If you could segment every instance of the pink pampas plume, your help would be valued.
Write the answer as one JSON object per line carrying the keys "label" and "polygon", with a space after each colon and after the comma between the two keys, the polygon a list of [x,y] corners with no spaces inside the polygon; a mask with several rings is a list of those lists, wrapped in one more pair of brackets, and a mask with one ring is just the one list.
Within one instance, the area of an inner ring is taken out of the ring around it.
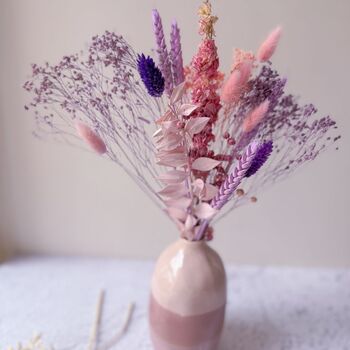
{"label": "pink pampas plume", "polygon": [[262,103],[251,112],[245,119],[242,126],[244,132],[248,133],[249,132],[253,130],[264,118],[268,110],[269,106],[269,102],[270,101],[266,100]]}
{"label": "pink pampas plume", "polygon": [[234,101],[236,101],[239,96],[240,90],[241,73],[237,70],[235,70],[230,76],[226,83],[224,85],[221,94],[221,100],[225,103],[230,103]]}
{"label": "pink pampas plume", "polygon": [[77,133],[94,151],[101,155],[105,153],[107,151],[106,146],[103,140],[92,130],[85,124],[81,122],[76,122],[76,125],[75,123]]}
{"label": "pink pampas plume", "polygon": [[275,51],[282,33],[282,28],[279,26],[272,31],[261,45],[258,50],[257,55],[258,60],[262,62],[268,61],[272,56]]}
{"label": "pink pampas plume", "polygon": [[240,82],[241,89],[242,91],[245,87],[251,75],[253,65],[253,61],[251,60],[247,60],[243,62],[242,62],[239,69],[241,75]]}
{"label": "pink pampas plume", "polygon": [[231,75],[227,81],[224,85],[221,94],[221,100],[225,103],[232,103],[237,102],[249,79],[251,74],[253,63],[250,59],[246,61],[241,63],[239,67],[231,73]]}

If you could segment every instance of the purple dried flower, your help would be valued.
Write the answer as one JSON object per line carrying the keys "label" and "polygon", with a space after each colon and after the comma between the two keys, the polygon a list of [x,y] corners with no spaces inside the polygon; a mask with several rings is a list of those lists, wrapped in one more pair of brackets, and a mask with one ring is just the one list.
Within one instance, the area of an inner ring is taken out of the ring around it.
{"label": "purple dried flower", "polygon": [[170,96],[173,88],[173,80],[172,76],[171,65],[168,52],[166,45],[163,29],[161,17],[156,9],[152,10],[153,20],[153,24],[156,41],[157,46],[157,50],[159,61],[159,66],[165,81],[165,89],[166,93]]}
{"label": "purple dried flower", "polygon": [[[252,163],[256,156],[259,146],[258,142],[252,142],[247,148],[242,156],[238,161],[238,163],[232,172],[228,175],[226,179],[220,187],[216,195],[212,200],[210,204],[214,209],[220,210],[223,206],[229,202],[238,186],[244,178]],[[209,222],[208,220],[202,220],[200,227],[195,236],[195,240],[201,240],[208,226]]]}
{"label": "purple dried flower", "polygon": [[250,166],[245,175],[245,177],[249,177],[255,174],[264,164],[267,160],[271,153],[273,148],[273,143],[271,140],[264,143],[259,147],[255,156]]}
{"label": "purple dried flower", "polygon": [[253,162],[256,158],[257,153],[260,148],[258,143],[254,142],[248,146],[245,152],[239,160],[237,165],[233,171],[226,179],[219,189],[218,193],[216,195],[211,202],[211,206],[216,209],[221,209],[230,199],[234,192],[237,188],[249,170]]}
{"label": "purple dried flower", "polygon": [[143,54],[138,55],[137,64],[138,70],[142,80],[149,94],[154,97],[159,97],[163,94],[165,82],[161,72],[154,62],[152,58],[148,56],[147,57]]}
{"label": "purple dried flower", "polygon": [[182,83],[184,80],[183,62],[182,53],[181,42],[180,31],[176,21],[173,21],[171,28],[170,39],[171,49],[170,53],[174,85],[176,86]]}

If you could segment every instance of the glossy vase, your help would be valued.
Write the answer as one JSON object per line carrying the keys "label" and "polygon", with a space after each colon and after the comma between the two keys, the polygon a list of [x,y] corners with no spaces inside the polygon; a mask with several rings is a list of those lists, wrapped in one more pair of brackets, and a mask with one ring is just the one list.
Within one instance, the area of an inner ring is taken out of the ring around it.
{"label": "glossy vase", "polygon": [[151,336],[155,350],[216,350],[219,340],[224,321],[226,301],[226,275],[222,261],[218,254],[203,241],[195,242],[180,239],[165,250],[158,259],[152,279],[149,314],[149,320]]}

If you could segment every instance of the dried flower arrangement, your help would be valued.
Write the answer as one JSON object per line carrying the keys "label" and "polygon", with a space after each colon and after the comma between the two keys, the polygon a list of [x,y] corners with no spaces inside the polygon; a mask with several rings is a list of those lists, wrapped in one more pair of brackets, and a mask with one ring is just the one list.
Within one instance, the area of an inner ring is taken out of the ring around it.
{"label": "dried flower arrangement", "polygon": [[177,225],[183,237],[189,240],[213,239],[211,222],[222,217],[233,209],[249,202],[255,202],[257,192],[289,175],[302,165],[313,160],[340,136],[331,134],[338,126],[329,116],[318,118],[313,104],[301,105],[294,95],[285,92],[286,80],[273,68],[270,60],[275,51],[281,35],[281,28],[277,27],[260,46],[256,53],[235,49],[231,72],[225,76],[219,69],[219,59],[215,42],[214,25],[218,19],[213,13],[209,1],[204,1],[199,10],[199,32],[202,38],[197,52],[188,66],[183,65],[180,31],[176,21],[171,24],[170,51],[167,46],[159,11],[153,10],[153,25],[157,50],[157,65],[151,56],[137,54],[122,36],[106,31],[103,35],[93,37],[87,53],[66,56],[56,65],[32,65],[32,78],[23,85],[33,98],[24,108],[34,111],[38,136],[49,135],[77,146],[82,139],[98,154],[104,154],[123,169]]}

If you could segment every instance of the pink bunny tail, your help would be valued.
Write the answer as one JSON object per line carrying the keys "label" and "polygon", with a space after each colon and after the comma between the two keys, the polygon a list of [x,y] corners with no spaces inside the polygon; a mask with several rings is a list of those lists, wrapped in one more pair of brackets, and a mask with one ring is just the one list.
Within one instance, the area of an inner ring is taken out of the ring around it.
{"label": "pink bunny tail", "polygon": [[237,102],[249,79],[250,78],[253,65],[253,60],[246,60],[240,64],[239,68],[235,69],[231,74],[231,75],[225,84],[222,90],[221,96],[221,100],[225,103],[233,103]]}
{"label": "pink bunny tail", "polygon": [[279,26],[273,30],[268,36],[264,42],[263,42],[259,48],[257,53],[257,57],[260,62],[265,62],[269,60],[271,58],[275,51],[282,33],[282,28]]}
{"label": "pink bunny tail", "polygon": [[221,100],[225,103],[230,103],[234,102],[238,99],[241,89],[241,74],[238,70],[234,70],[227,81],[224,85],[221,94]]}
{"label": "pink bunny tail", "polygon": [[89,127],[85,124],[81,122],[76,122],[76,125],[75,123],[77,133],[94,151],[101,155],[105,153],[107,151],[106,146],[103,140]]}
{"label": "pink bunny tail", "polygon": [[253,66],[253,61],[251,60],[247,60],[243,62],[242,62],[239,69],[241,75],[240,82],[241,89],[244,89],[251,75],[252,70]]}
{"label": "pink bunny tail", "polygon": [[257,125],[261,123],[261,122],[264,118],[268,110],[269,106],[269,102],[267,99],[252,111],[244,121],[242,127],[244,132],[248,133],[249,132],[253,130]]}

